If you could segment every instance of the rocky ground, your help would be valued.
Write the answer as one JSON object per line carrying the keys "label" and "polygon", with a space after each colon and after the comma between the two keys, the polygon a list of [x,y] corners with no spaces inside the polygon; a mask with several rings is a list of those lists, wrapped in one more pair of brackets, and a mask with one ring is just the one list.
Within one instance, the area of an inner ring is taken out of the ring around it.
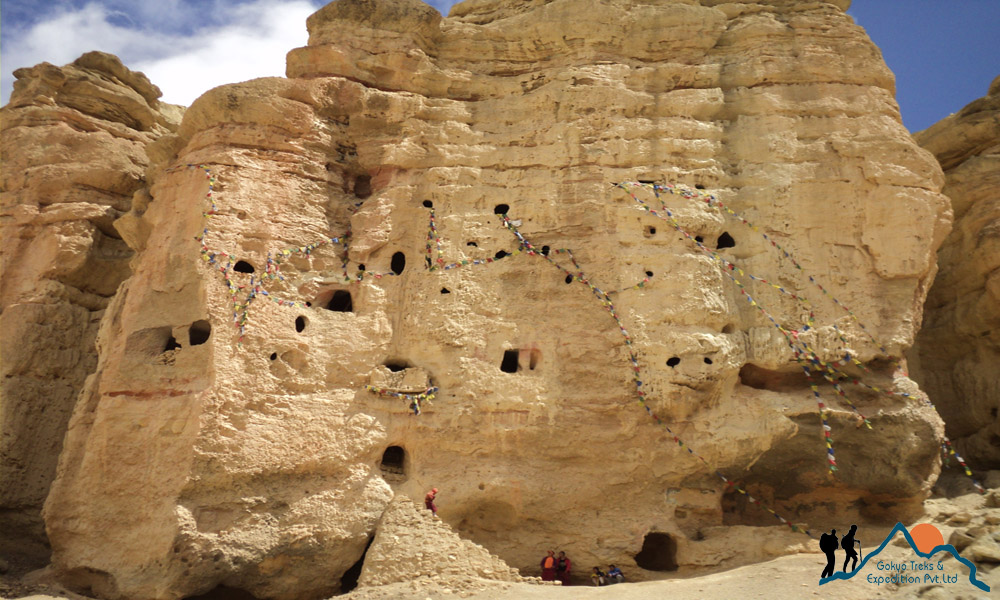
{"label": "rocky ground", "polygon": [[[866,600],[870,598],[935,600],[956,599],[970,600],[991,597],[968,583],[966,570],[954,559],[942,559],[943,573],[959,575],[957,583],[937,584],[885,584],[878,586],[865,580],[867,574],[884,575],[870,562],[862,575],[849,581],[835,581],[820,587],[817,580],[825,559],[817,552],[789,555],[765,562],[717,572],[681,572],[663,580],[621,584],[606,587],[539,585],[535,583],[499,581],[449,575],[425,575],[415,580],[361,588],[341,597],[347,600],[418,600],[450,598],[467,598],[473,600],[564,600],[584,598],[596,600],[635,600],[649,598],[697,598],[710,600],[728,598],[823,598],[835,600]],[[1000,494],[1000,472],[993,472],[986,480],[987,494],[968,493],[968,483],[957,473],[947,472],[936,488],[936,495],[925,503],[925,515],[921,521],[935,524],[946,540],[977,565],[979,579],[994,590],[1000,589]],[[37,562],[9,560],[0,564],[0,594],[5,598],[27,598],[33,600],[90,600],[53,582],[46,569],[30,570]],[[897,539],[878,556],[884,561],[904,562],[916,558],[902,539]],[[884,539],[890,528],[862,527],[866,541]]]}

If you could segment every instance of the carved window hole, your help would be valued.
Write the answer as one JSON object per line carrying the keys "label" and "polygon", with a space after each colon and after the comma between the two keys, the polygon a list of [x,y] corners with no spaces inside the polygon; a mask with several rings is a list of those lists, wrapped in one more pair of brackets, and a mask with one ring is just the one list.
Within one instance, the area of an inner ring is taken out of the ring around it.
{"label": "carved window hole", "polygon": [[733,247],[735,246],[735,241],[733,237],[727,232],[723,232],[719,237],[717,241],[717,249],[721,249]]}
{"label": "carved window hole", "polygon": [[679,363],[680,365],[681,360],[679,357],[675,356],[670,358],[666,361],[667,366],[672,367],[670,368],[676,367]]}
{"label": "carved window hole", "polygon": [[298,316],[295,320],[295,330],[300,333],[303,332],[307,324],[307,319],[303,316]]}
{"label": "carved window hole", "polygon": [[329,302],[326,307],[329,310],[336,312],[353,312],[353,304],[351,294],[348,290],[336,290],[333,294]]}
{"label": "carved window hole", "polygon": [[404,447],[393,445],[386,448],[383,454],[380,464],[380,468],[383,473],[397,475],[405,475],[405,462],[406,456]]}
{"label": "carved window hole", "polygon": [[239,260],[232,267],[233,271],[241,273],[250,274],[254,273],[255,269],[252,264],[248,262],[243,260]]}
{"label": "carved window hole", "polygon": [[189,327],[189,343],[191,346],[200,345],[206,343],[210,337],[212,328],[210,323],[206,320],[198,320]]}
{"label": "carved window hole", "polygon": [[519,366],[519,357],[520,351],[516,349],[512,350],[506,350],[504,353],[500,368],[502,372],[511,373],[517,373]]}
{"label": "carved window hole", "polygon": [[406,262],[406,258],[404,252],[397,252],[392,255],[390,266],[391,271],[397,275],[400,275],[404,271]]}

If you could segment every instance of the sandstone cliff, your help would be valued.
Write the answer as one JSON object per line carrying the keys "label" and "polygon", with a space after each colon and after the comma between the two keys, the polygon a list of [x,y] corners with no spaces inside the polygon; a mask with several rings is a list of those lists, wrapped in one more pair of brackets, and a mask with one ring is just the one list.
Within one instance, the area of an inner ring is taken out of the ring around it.
{"label": "sandstone cliff", "polygon": [[127,70],[115,56],[93,51],[61,69],[47,63],[14,72],[18,79],[10,101],[1,111],[3,165],[0,180],[0,231],[3,237],[0,300],[0,346],[2,350],[2,404],[0,456],[0,550],[48,557],[40,512],[55,471],[70,414],[87,377],[96,368],[95,334],[110,298],[129,273],[130,251],[112,224],[133,206],[133,193],[143,203],[147,143],[179,125],[180,108],[158,103],[160,91],[141,74]]}
{"label": "sandstone cliff", "polygon": [[940,272],[928,296],[923,325],[912,353],[918,360],[917,378],[936,404],[947,424],[948,434],[954,438],[966,459],[983,469],[1000,467],[1000,279],[1000,81],[1000,77],[993,81],[987,95],[914,136],[918,143],[935,154],[946,173],[944,192],[951,199],[955,217],[955,227],[938,253]]}
{"label": "sandstone cliff", "polygon": [[[289,53],[287,75],[213,89],[190,106],[179,129],[146,146],[149,202],[119,218],[114,227],[138,255],[100,322],[97,371],[79,397],[45,512],[55,568],[67,582],[104,597],[182,598],[225,586],[272,598],[313,598],[334,593],[366,547],[392,498],[439,487],[442,520],[530,575],[547,547],[565,550],[581,564],[619,563],[635,574],[759,560],[811,541],[791,529],[766,530],[768,543],[743,551],[732,543],[750,526],[779,524],[761,503],[792,523],[821,525],[831,518],[897,518],[926,495],[937,474],[941,422],[891,359],[911,345],[950,215],[937,161],[914,143],[899,121],[891,75],[865,33],[844,14],[845,2],[467,1],[445,18],[417,0],[338,0],[309,17],[309,45]],[[651,215],[631,198],[652,202],[650,187],[615,188],[613,182],[681,183]],[[831,473],[823,427],[834,434],[838,471]],[[857,411],[823,381],[826,375],[840,386]],[[851,378],[897,395],[849,386]]]}

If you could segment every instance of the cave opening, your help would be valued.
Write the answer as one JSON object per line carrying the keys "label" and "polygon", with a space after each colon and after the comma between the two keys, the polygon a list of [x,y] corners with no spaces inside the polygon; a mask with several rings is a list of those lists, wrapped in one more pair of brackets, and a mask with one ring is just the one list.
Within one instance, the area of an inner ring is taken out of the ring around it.
{"label": "cave opening", "polygon": [[673,537],[668,534],[659,532],[649,532],[645,537],[640,552],[635,555],[635,563],[641,568],[652,571],[676,571],[678,567],[676,559],[677,544]]}
{"label": "cave opening", "polygon": [[390,266],[391,271],[397,275],[401,274],[405,268],[406,260],[405,254],[402,252],[395,252],[392,256]]}
{"label": "cave opening", "polygon": [[164,348],[163,352],[166,352],[182,348],[173,335],[170,335],[167,340]]}
{"label": "cave opening", "polygon": [[424,200],[422,203],[423,206],[427,208],[433,208],[433,202],[429,200]]}
{"label": "cave opening", "polygon": [[572,283],[574,278],[572,274],[567,274],[566,278],[565,279],[565,283],[568,284]]}
{"label": "cave opening", "polygon": [[371,196],[372,192],[371,179],[371,175],[360,175],[356,177],[354,184],[353,192],[356,197],[360,199],[365,199]]}
{"label": "cave opening", "polygon": [[307,319],[303,316],[298,316],[295,320],[295,330],[300,333],[304,331],[307,323]]}
{"label": "cave opening", "polygon": [[676,367],[679,363],[680,365],[681,360],[678,356],[673,356],[666,361],[667,366],[672,367],[670,368]]}
{"label": "cave opening", "polygon": [[255,269],[252,264],[246,261],[242,260],[238,260],[232,267],[233,271],[241,273],[250,274],[254,273]]}
{"label": "cave opening", "polygon": [[716,247],[719,249],[730,248],[735,246],[735,241],[733,237],[727,232],[723,232],[718,238]]}
{"label": "cave opening", "polygon": [[353,312],[353,306],[351,294],[348,290],[336,290],[330,300],[326,308],[329,310],[337,312]]}
{"label": "cave opening", "polygon": [[192,346],[203,344],[207,342],[211,334],[211,324],[206,320],[198,320],[189,327],[189,344]]}
{"label": "cave opening", "polygon": [[547,245],[543,245],[541,250],[541,254],[544,256],[548,256],[550,251],[550,247]]}
{"label": "cave opening", "polygon": [[404,448],[400,446],[393,445],[386,448],[383,454],[380,464],[380,468],[383,473],[389,473],[399,475],[405,475],[405,460],[406,456]]}
{"label": "cave opening", "polygon": [[495,206],[494,211],[495,214],[501,215],[505,214],[509,212],[509,205],[505,204],[499,204]]}
{"label": "cave opening", "polygon": [[496,252],[493,258],[498,260],[503,258],[507,256],[508,254],[505,250],[501,250],[497,252]]}
{"label": "cave opening", "polygon": [[504,353],[500,368],[502,372],[511,373],[515,373],[518,371],[520,350],[514,349],[504,351]]}
{"label": "cave opening", "polygon": [[451,292],[448,288],[444,287],[440,290],[441,295],[442,294],[450,294]]}
{"label": "cave opening", "polygon": [[741,368],[738,375],[740,384],[756,389],[777,391],[782,390],[804,389],[810,386],[810,378],[802,371],[782,371],[767,369],[747,362]]}
{"label": "cave opening", "polygon": [[343,575],[340,582],[340,590],[341,594],[345,594],[356,589],[366,556],[372,544],[374,537],[370,537],[360,557]]}
{"label": "cave opening", "polygon": [[647,226],[645,229],[645,237],[651,237],[656,234],[657,230],[656,227],[652,226]]}
{"label": "cave opening", "polygon": [[392,372],[400,372],[411,366],[405,361],[403,360],[388,360],[384,362],[384,366],[388,368]]}

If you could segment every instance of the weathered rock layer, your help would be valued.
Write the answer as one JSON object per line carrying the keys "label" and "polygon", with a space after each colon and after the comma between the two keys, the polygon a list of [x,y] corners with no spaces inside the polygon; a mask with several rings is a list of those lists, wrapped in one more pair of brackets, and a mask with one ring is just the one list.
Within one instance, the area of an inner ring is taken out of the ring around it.
{"label": "weathered rock layer", "polygon": [[[288,79],[264,79],[212,89],[188,108],[179,131],[148,146],[151,202],[116,221],[116,228],[138,255],[100,325],[98,370],[79,399],[45,514],[56,567],[64,577],[107,597],[179,598],[226,586],[273,598],[312,598],[336,592],[343,574],[359,559],[393,495],[417,497],[437,485],[443,519],[514,566],[531,572],[545,547],[564,549],[581,564],[620,563],[633,574],[763,558],[734,551],[723,525],[774,525],[776,519],[719,479],[733,479],[790,520],[822,523],[845,505],[859,518],[899,517],[900,509],[923,498],[937,474],[941,423],[890,360],[911,345],[938,248],[950,225],[940,168],[900,124],[891,75],[865,33],[842,12],[847,2],[468,1],[444,18],[418,0],[339,0],[309,18],[309,45],[288,54]],[[851,386],[846,392],[874,429],[824,387],[840,470],[831,478],[811,382],[797,362],[814,350],[816,363],[848,360],[843,372],[908,396],[886,396]],[[613,182],[676,182],[710,191],[757,228],[698,198],[664,197],[674,223],[647,214]],[[402,398],[372,392],[366,385],[394,395],[437,390],[417,417]],[[780,552],[809,538],[770,530],[765,551]],[[656,426],[636,400],[638,388],[646,405],[670,430]],[[535,251],[504,226],[504,212]]]}
{"label": "weathered rock layer", "polygon": [[946,178],[943,192],[951,199],[955,217],[955,227],[938,253],[940,272],[928,296],[923,326],[912,353],[919,360],[915,376],[934,401],[946,422],[948,431],[965,458],[978,468],[1000,467],[1000,278],[1000,81],[994,80],[987,95],[915,136],[918,143],[935,154],[944,169]]}
{"label": "weathered rock layer", "polygon": [[144,192],[145,145],[179,124],[180,109],[156,101],[161,92],[140,73],[131,72],[113,56],[94,51],[61,69],[47,63],[14,72],[18,79],[10,101],[2,110],[2,177],[0,181],[0,226],[3,240],[0,303],[0,347],[2,351],[2,416],[0,422],[0,531],[0,551],[32,553],[45,545],[40,512],[52,479],[72,409],[87,377],[96,368],[96,328],[119,284],[128,276],[131,252],[113,227],[113,222],[133,207],[133,194]]}

